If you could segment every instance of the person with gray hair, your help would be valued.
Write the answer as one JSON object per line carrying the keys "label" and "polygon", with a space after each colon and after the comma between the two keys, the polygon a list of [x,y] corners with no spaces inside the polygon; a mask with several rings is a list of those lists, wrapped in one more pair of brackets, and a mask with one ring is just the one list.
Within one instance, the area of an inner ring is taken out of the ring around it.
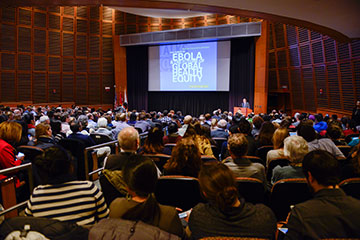
{"label": "person with gray hair", "polygon": [[302,169],[302,161],[305,155],[309,152],[308,143],[303,137],[299,136],[291,136],[284,139],[284,155],[290,160],[290,165],[282,167],[278,166],[273,169],[273,173],[271,183],[273,184],[278,181],[283,179],[296,178],[305,178]]}
{"label": "person with gray hair", "polygon": [[211,131],[211,137],[214,138],[214,137],[221,138],[228,138],[229,134],[226,129],[228,123],[227,122],[225,119],[221,119],[217,124],[217,129]]}
{"label": "person with gray hair", "polygon": [[107,126],[108,122],[106,118],[102,117],[100,117],[97,122],[97,125],[98,129],[93,133],[105,135],[111,138],[112,139],[113,139],[113,135],[111,131],[107,129]]}

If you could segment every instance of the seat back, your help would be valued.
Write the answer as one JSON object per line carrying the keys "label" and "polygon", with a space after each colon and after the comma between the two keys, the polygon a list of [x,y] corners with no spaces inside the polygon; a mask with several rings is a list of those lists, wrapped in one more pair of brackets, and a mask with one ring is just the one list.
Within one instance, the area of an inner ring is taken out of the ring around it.
{"label": "seat back", "polygon": [[311,194],[310,192],[305,178],[295,178],[293,179],[286,179],[280,180],[274,184],[271,191],[270,200],[270,206],[274,212],[276,216],[278,221],[285,221],[290,211],[290,206],[303,202],[312,198]]}
{"label": "seat back", "polygon": [[229,139],[226,138],[214,137],[215,138],[211,138],[215,141],[216,145],[215,143],[216,148],[213,148],[212,146],[213,153],[215,157],[219,160],[221,159],[221,156],[220,156],[223,144],[225,142]]}
{"label": "seat back", "polygon": [[342,181],[339,185],[344,191],[346,194],[355,198],[360,199],[360,178],[349,178],[351,179],[346,179]]}
{"label": "seat back", "polygon": [[163,172],[163,167],[168,160],[169,160],[171,156],[170,155],[162,154],[144,154],[142,155],[150,158],[151,158],[154,162],[161,172]]}
{"label": "seat back", "polygon": [[91,133],[90,136],[94,141],[96,144],[96,145],[105,143],[113,141],[113,139],[111,139],[108,135],[96,133]]}
{"label": "seat back", "polygon": [[[92,169],[92,166],[86,170],[84,154],[85,146],[85,144],[81,141],[77,139],[72,139],[66,138],[61,140],[60,139],[59,145],[60,145],[71,153],[75,159],[74,164],[74,168],[77,175],[77,179],[80,180],[85,180],[87,179],[88,169]],[[92,165],[92,160],[88,162]]]}
{"label": "seat back", "polygon": [[282,167],[287,166],[291,163],[290,162],[288,159],[284,158],[278,158],[280,159],[275,159],[271,161],[270,162],[267,169],[267,179],[270,183],[272,176],[273,170],[276,166],[280,166]]}
{"label": "seat back", "polygon": [[260,157],[252,156],[244,156],[244,158],[248,159],[252,162],[255,163],[259,163],[263,165],[265,168],[265,163]]}
{"label": "seat back", "polygon": [[168,205],[180,208],[184,211],[192,208],[200,202],[205,202],[201,195],[199,183],[197,178],[190,177],[184,176],[163,176],[158,179],[155,194],[157,201],[161,204]]}
{"label": "seat back", "polygon": [[346,159],[348,157],[350,152],[352,148],[349,146],[343,145],[339,145],[336,147],[338,147],[341,152],[342,152]]}
{"label": "seat back", "polygon": [[218,162],[218,158],[217,160],[214,156],[205,155],[201,155],[201,159],[203,163],[214,162]]}
{"label": "seat back", "polygon": [[17,151],[20,152],[24,153],[24,159],[29,161],[30,162],[34,162],[32,161],[36,158],[35,157],[43,153],[44,151],[44,150],[38,147],[34,146],[20,145],[22,146],[17,147]]}
{"label": "seat back", "polygon": [[239,193],[241,197],[242,197],[247,201],[245,202],[250,202],[255,204],[258,203],[265,203],[265,190],[264,185],[260,180],[255,178],[242,177],[238,177],[236,178],[237,188]]}
{"label": "seat back", "polygon": [[259,147],[256,152],[256,155],[261,158],[265,163],[266,161],[268,151],[273,150],[273,146],[269,145],[264,146],[260,147]]}

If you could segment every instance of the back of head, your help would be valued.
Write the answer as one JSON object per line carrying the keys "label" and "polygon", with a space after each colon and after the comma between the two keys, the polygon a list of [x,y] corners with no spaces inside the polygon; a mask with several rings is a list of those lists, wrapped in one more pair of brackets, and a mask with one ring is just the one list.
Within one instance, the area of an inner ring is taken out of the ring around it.
{"label": "back of head", "polygon": [[304,138],[300,136],[296,136],[291,136],[286,138],[284,141],[284,155],[289,158],[289,160],[293,163],[301,163],[304,157],[308,152],[308,145]]}
{"label": "back of head", "polygon": [[5,141],[11,145],[14,145],[20,141],[22,133],[22,126],[18,123],[11,121],[5,121],[0,124],[0,139],[4,140]]}
{"label": "back of head", "polygon": [[340,127],[336,124],[330,124],[327,129],[327,134],[331,139],[335,140],[340,138],[342,134],[342,130],[341,127]]}
{"label": "back of head", "polygon": [[139,142],[140,142],[139,138],[139,134],[137,130],[135,128],[131,127],[125,127],[127,128],[123,128],[118,135],[118,139],[119,143],[121,149],[125,151],[136,151],[138,147]]}
{"label": "back of head", "polygon": [[330,153],[326,151],[322,150],[316,150],[311,152],[310,152],[304,157],[302,166],[305,176],[308,177],[308,172],[310,172],[312,176],[320,185],[325,186],[334,186],[338,184],[339,180],[340,170],[338,160]]}
{"label": "back of head", "polygon": [[241,117],[239,124],[238,123],[240,133],[241,133],[245,134],[250,135],[251,131],[251,126],[249,122],[243,117],[242,119]]}
{"label": "back of head", "polygon": [[228,143],[228,148],[230,152],[230,154],[234,155],[238,158],[240,158],[246,155],[248,148],[248,142],[244,134],[236,133],[238,134],[233,134],[229,136]]}
{"label": "back of head", "polygon": [[180,170],[186,167],[190,170],[194,170],[193,172],[195,176],[196,176],[202,164],[201,155],[201,154],[198,147],[195,142],[192,138],[182,138],[181,140],[177,142],[176,146],[173,148],[170,160],[168,162],[163,168]]}
{"label": "back of head", "polygon": [[301,124],[298,129],[298,135],[303,137],[307,142],[310,142],[316,139],[316,132],[314,128],[313,127],[306,124]]}
{"label": "back of head", "polygon": [[186,124],[190,124],[192,121],[192,116],[188,115],[187,114],[184,118],[183,123]]}
{"label": "back of head", "polygon": [[123,174],[124,180],[130,190],[136,193],[136,195],[142,197],[146,197],[150,194],[154,192],[157,180],[158,179],[157,170],[152,160],[141,155],[135,154],[131,154],[123,169]]}
{"label": "back of head", "polygon": [[49,125],[45,123],[42,123],[38,124],[35,128],[35,135],[36,139],[37,139],[42,136],[49,136],[48,134],[49,128],[50,130],[50,125]]}
{"label": "back of head", "polygon": [[75,133],[79,132],[81,127],[78,121],[76,120],[70,123],[70,128],[73,133]]}
{"label": "back of head", "polygon": [[284,146],[284,139],[288,137],[289,136],[289,132],[288,132],[287,128],[278,128],[274,133],[272,140],[274,148],[275,149],[283,148]]}
{"label": "back of head", "polygon": [[108,123],[107,119],[103,117],[100,117],[97,122],[97,126],[100,128],[106,128]]}
{"label": "back of head", "polygon": [[168,132],[169,134],[176,133],[178,131],[178,127],[176,123],[172,122],[171,122],[168,127]]}
{"label": "back of head", "polygon": [[227,121],[224,119],[220,119],[222,120],[218,121],[217,126],[220,128],[225,129],[227,125]]}
{"label": "back of head", "polygon": [[48,184],[61,183],[62,181],[66,181],[64,177],[72,172],[72,161],[71,156],[66,150],[59,146],[55,146],[45,149],[43,154],[40,155],[35,158],[35,164],[39,170],[40,176],[41,176],[42,184]]}
{"label": "back of head", "polygon": [[254,125],[256,129],[260,129],[262,124],[264,121],[260,116],[257,116],[253,118],[253,125]]}
{"label": "back of head", "polygon": [[198,178],[201,190],[204,194],[208,201],[218,207],[221,211],[225,211],[231,208],[235,204],[238,199],[238,193],[236,185],[232,171],[225,165],[221,163],[217,163],[213,164],[205,164],[200,171]]}

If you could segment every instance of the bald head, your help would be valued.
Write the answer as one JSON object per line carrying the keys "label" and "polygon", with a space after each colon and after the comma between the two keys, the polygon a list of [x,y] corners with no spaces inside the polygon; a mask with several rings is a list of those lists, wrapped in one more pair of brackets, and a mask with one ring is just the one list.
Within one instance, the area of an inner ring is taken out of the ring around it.
{"label": "bald head", "polygon": [[125,127],[127,128],[123,128],[118,135],[118,140],[120,147],[123,151],[136,151],[138,148],[140,142],[139,137],[138,131],[133,127]]}

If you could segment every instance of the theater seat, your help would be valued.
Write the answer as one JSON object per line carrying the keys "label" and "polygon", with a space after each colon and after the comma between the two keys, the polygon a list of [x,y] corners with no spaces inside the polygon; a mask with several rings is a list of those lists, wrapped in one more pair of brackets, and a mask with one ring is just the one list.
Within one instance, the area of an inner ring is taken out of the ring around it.
{"label": "theater seat", "polygon": [[168,160],[169,160],[171,156],[170,155],[162,154],[144,154],[142,155],[150,158],[151,158],[157,166],[162,173],[163,171],[163,167]]}
{"label": "theater seat", "polygon": [[192,208],[196,205],[201,202],[205,202],[201,195],[199,183],[197,178],[190,177],[184,176],[163,176],[158,179],[156,187],[155,195],[157,200],[160,204],[173,206],[180,208],[185,211]]}
{"label": "theater seat", "polygon": [[90,136],[94,141],[96,144],[97,145],[113,141],[113,139],[108,136],[108,135],[96,133],[91,133]]}
{"label": "theater seat", "polygon": [[290,162],[289,160],[285,158],[280,158],[282,159],[275,159],[271,161],[270,161],[269,165],[267,169],[267,178],[268,182],[272,182],[271,181],[273,170],[276,166],[280,166],[282,167],[287,166],[291,163]]}
{"label": "theater seat", "polygon": [[290,206],[303,202],[312,198],[311,194],[310,192],[305,178],[294,178],[292,179],[285,179],[277,181],[273,186],[271,191],[270,200],[270,207],[274,212],[277,218],[277,221],[285,221],[290,211]]}
{"label": "theater seat", "polygon": [[273,150],[273,146],[271,145],[268,145],[260,147],[256,150],[256,156],[260,157],[264,162],[266,162],[267,154],[270,150]]}
{"label": "theater seat", "polygon": [[246,202],[250,202],[255,204],[258,203],[265,203],[265,190],[263,182],[262,182],[258,179],[254,178],[242,177],[237,177],[236,180],[238,191],[240,195],[240,196],[244,198]]}
{"label": "theater seat", "polygon": [[348,157],[350,152],[352,148],[349,146],[343,145],[343,146],[341,145],[336,146],[338,147],[341,152],[342,152],[346,159]]}
{"label": "theater seat", "polygon": [[360,199],[360,178],[349,178],[351,179],[346,179],[342,181],[339,185],[344,191],[346,194],[355,198]]}

